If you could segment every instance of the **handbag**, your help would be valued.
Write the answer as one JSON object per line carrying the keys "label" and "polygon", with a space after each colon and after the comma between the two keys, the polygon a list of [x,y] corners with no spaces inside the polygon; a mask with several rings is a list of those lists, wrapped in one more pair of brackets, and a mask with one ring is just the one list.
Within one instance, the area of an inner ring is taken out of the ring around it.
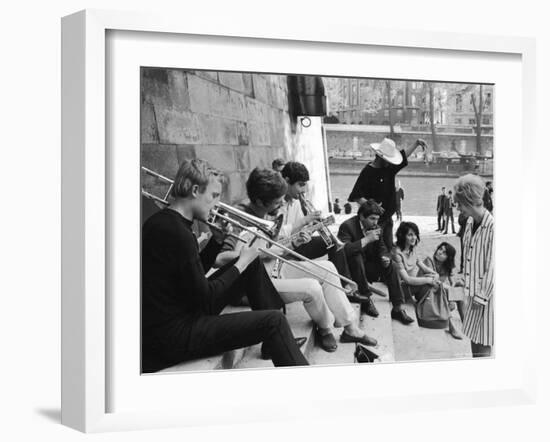
{"label": "handbag", "polygon": [[446,289],[441,285],[436,288],[430,288],[422,298],[418,302],[416,305],[416,312],[418,325],[426,328],[437,329],[442,329],[447,327],[451,313],[451,311]]}
{"label": "handbag", "polygon": [[363,345],[357,342],[356,349],[354,354],[355,360],[359,363],[373,363],[376,359],[380,359],[378,355],[367,348]]}

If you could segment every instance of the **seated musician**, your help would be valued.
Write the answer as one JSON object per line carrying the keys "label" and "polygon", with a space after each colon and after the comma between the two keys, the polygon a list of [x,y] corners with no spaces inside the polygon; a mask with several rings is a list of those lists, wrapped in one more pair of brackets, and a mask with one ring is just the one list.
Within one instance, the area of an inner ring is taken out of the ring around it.
{"label": "seated musician", "polygon": [[[302,207],[308,182],[310,178],[308,170],[301,162],[287,162],[281,173],[288,186],[281,212],[284,216],[283,227],[281,231],[281,237],[289,236],[313,222],[321,220],[321,213],[317,211],[311,211],[305,215],[303,213],[308,211]],[[323,256],[328,253],[328,257],[342,276],[352,279],[358,284],[360,290],[349,294],[348,299],[352,302],[357,302],[361,304],[361,309],[369,315],[375,317],[379,314],[372,301],[368,290],[361,291],[361,286],[366,285],[366,281],[356,281],[350,271],[346,254],[342,247],[335,245],[329,248],[321,236],[313,236],[309,242],[299,247],[296,251],[304,256],[313,259]]]}
{"label": "seated musician", "polygon": [[[302,302],[309,315],[315,323],[318,341],[323,349],[330,352],[335,351],[337,346],[333,333],[333,325],[345,328],[340,338],[342,342],[358,342],[368,345],[377,345],[376,340],[366,335],[356,324],[356,315],[344,292],[334,265],[328,261],[318,261],[314,263],[306,261],[290,261],[290,264],[284,261],[266,257],[264,263],[269,272],[274,276],[273,283],[285,303]],[[282,204],[287,187],[286,183],[279,173],[272,170],[255,168],[251,173],[246,184],[249,202],[236,207],[242,211],[262,219],[275,215]],[[222,265],[238,256],[241,243],[229,236],[225,241],[224,246],[216,261],[216,265]],[[309,235],[297,233],[290,241],[279,240],[286,247],[297,250],[303,242],[309,240]],[[275,245],[268,249],[269,251],[283,257],[284,251]],[[265,241],[260,239],[255,242],[262,242],[261,247],[266,247]],[[293,264],[301,266],[309,272],[296,268]],[[319,274],[315,280],[311,273]]]}
{"label": "seated musician", "polygon": [[[225,237],[214,231],[212,237],[200,254],[191,226],[194,220],[206,220],[210,211],[219,200],[221,185],[218,174],[202,160],[185,160],[177,173],[172,191],[173,202],[166,208],[152,215],[142,226],[142,372],[153,372],[184,361],[210,356],[262,342],[268,348],[275,366],[309,365],[295,342],[286,318],[279,309],[284,305],[259,259],[257,249],[245,246],[237,257],[207,279],[204,273],[212,266]],[[246,294],[254,311],[219,315],[228,304]]]}
{"label": "seated musician", "polygon": [[383,208],[372,199],[368,199],[360,205],[357,215],[347,220],[340,225],[338,236],[345,244],[345,250],[348,262],[353,279],[359,282],[360,286],[359,290],[363,293],[368,290],[368,286],[364,281],[374,282],[381,281],[387,285],[390,299],[393,305],[391,317],[398,320],[404,324],[409,324],[415,321],[403,309],[404,297],[398,273],[392,264],[391,257],[391,252],[387,250],[384,242],[381,238],[381,230],[378,225],[378,221],[384,212]]}

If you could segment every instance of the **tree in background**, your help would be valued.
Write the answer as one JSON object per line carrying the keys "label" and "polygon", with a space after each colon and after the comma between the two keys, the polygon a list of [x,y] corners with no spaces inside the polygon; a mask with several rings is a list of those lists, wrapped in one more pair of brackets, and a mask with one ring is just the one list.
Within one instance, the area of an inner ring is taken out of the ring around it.
{"label": "tree in background", "polygon": [[475,90],[470,95],[471,99],[471,103],[473,107],[475,118],[476,147],[476,154],[482,154],[481,133],[481,128],[483,108],[483,85],[479,83],[479,100],[476,104]]}

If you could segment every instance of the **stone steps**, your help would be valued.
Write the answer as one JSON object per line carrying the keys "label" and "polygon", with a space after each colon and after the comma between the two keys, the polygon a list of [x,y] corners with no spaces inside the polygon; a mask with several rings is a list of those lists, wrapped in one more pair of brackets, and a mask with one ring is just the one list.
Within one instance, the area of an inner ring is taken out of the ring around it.
{"label": "stone steps", "polygon": [[[409,303],[404,306],[409,315],[416,320],[413,324],[405,325],[391,319],[391,304],[388,297],[382,297],[375,294],[372,298],[380,314],[376,319],[359,312],[359,304],[353,304],[360,319],[359,326],[370,336],[378,341],[377,346],[368,348],[379,356],[378,362],[384,363],[402,361],[466,358],[471,358],[470,344],[468,339],[456,340],[445,330],[426,329],[417,325],[414,305]],[[337,365],[354,363],[355,343],[340,343],[339,341],[343,328],[335,328],[334,333],[338,343],[338,349],[332,353],[322,350],[315,342],[314,325],[301,303],[297,302],[286,306],[286,316],[295,337],[306,337],[308,341],[300,348],[311,365]],[[261,360],[261,345],[257,344],[251,347],[230,351],[220,355],[182,363],[166,369],[161,372],[193,372],[226,369],[265,368],[273,367],[272,360]],[[249,307],[228,307],[223,313],[247,311]],[[387,293],[387,287],[381,283],[374,283],[376,288]],[[459,325],[460,320],[456,310],[452,312]]]}
{"label": "stone steps", "polygon": [[[336,351],[331,353],[324,350],[318,345],[314,346],[311,351],[306,357],[311,365],[333,365],[350,364],[354,363],[355,343],[344,343],[340,342],[340,337],[343,331],[342,327],[334,329],[334,335],[338,343],[338,347]],[[356,317],[359,318],[359,304],[352,304],[356,311]]]}
{"label": "stone steps", "polygon": [[368,335],[374,337],[378,342],[378,346],[371,348],[379,357],[381,362],[395,362],[394,353],[395,355],[392,327],[391,311],[392,305],[387,295],[388,291],[386,286],[381,283],[374,283],[373,286],[386,294],[386,298],[375,294],[372,295],[372,299],[379,313],[378,317],[374,318],[364,314],[361,317],[361,327],[365,330]]}
{"label": "stone steps", "polygon": [[[286,305],[286,317],[291,327],[292,332],[295,338],[306,337],[307,341],[300,349],[308,361],[313,348],[315,344],[314,329],[314,324],[304,308],[302,302],[296,302]],[[272,360],[263,360],[261,357],[261,344],[257,344],[245,349],[243,357],[232,367],[237,369],[254,368],[260,368],[273,367]]]}
{"label": "stone steps", "polygon": [[[470,341],[466,338],[459,340],[454,339],[446,329],[430,329],[419,326],[416,320],[415,307],[413,303],[406,303],[405,308],[408,315],[415,319],[415,322],[409,325],[404,325],[397,321],[392,321],[392,331],[394,343],[396,361],[404,361],[444,359],[471,358],[471,354]],[[460,323],[460,319],[456,310],[452,312],[458,323]]]}

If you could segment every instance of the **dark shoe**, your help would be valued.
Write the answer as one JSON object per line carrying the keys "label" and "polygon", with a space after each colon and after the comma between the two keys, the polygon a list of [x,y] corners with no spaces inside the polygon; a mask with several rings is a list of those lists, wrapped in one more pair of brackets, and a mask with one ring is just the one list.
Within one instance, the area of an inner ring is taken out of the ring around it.
{"label": "dark shoe", "polygon": [[347,297],[350,302],[357,303],[362,303],[367,301],[370,299],[369,295],[361,294],[357,292],[353,292],[352,294],[348,294]]}
{"label": "dark shoe", "polygon": [[407,325],[415,321],[414,320],[409,316],[408,315],[404,309],[396,310],[392,309],[391,314],[391,318],[399,321],[405,325]]}
{"label": "dark shoe", "polygon": [[379,313],[374,304],[371,298],[369,297],[365,302],[361,303],[361,312],[362,312],[372,317],[378,317]]}
{"label": "dark shoe", "polygon": [[[272,359],[271,351],[270,351],[268,346],[266,346],[264,342],[261,347],[261,358],[264,360],[268,360]],[[307,339],[306,337],[297,337],[299,338],[294,338],[296,345],[300,348],[306,343]]]}
{"label": "dark shoe", "polygon": [[358,343],[371,346],[376,346],[377,344],[377,340],[368,336],[368,335],[364,334],[364,335],[360,337],[356,337],[349,335],[345,330],[341,335],[340,340],[341,342],[346,343]]}
{"label": "dark shoe", "polygon": [[326,334],[322,335],[318,329],[316,331],[316,339],[318,343],[322,349],[328,352],[333,352],[337,350],[337,343],[335,338],[333,334],[331,333]]}

